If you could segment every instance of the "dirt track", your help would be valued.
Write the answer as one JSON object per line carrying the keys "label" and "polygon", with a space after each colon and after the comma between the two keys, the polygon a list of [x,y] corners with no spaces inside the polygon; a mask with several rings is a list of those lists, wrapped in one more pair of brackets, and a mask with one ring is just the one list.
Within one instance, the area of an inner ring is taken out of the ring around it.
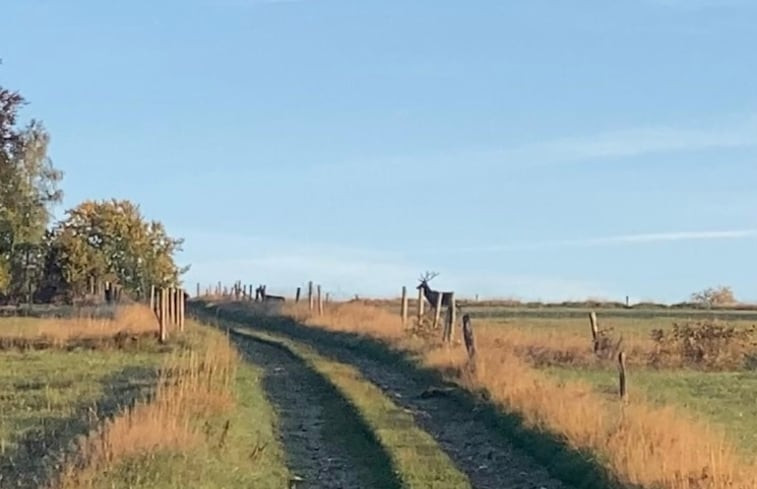
{"label": "dirt track", "polygon": [[386,364],[367,358],[347,349],[319,348],[322,353],[356,366],[364,376],[393,398],[396,403],[412,411],[417,424],[435,438],[461,471],[466,474],[475,489],[551,489],[566,488],[564,484],[550,477],[546,470],[529,457],[509,445],[499,436],[491,432],[491,428],[474,412],[463,409],[455,399],[442,393],[429,396],[424,394],[429,388],[423,380],[409,376]]}
{"label": "dirt track", "polygon": [[352,435],[359,434],[360,428],[351,411],[345,408],[337,393],[317,374],[308,368],[301,360],[282,348],[263,342],[236,337],[235,341],[248,359],[265,370],[263,386],[277,413],[280,440],[286,451],[288,467],[295,476],[289,486],[296,489],[380,488],[399,487],[393,480],[393,474],[376,474],[377,470],[371,463],[381,459],[380,447],[372,446],[370,440],[364,440],[363,449],[370,455],[364,459],[357,458],[355,453],[347,453],[344,437],[334,429],[349,427]]}
{"label": "dirt track", "polygon": [[[546,470],[529,457],[511,446],[488,425],[477,412],[466,409],[454,398],[441,393],[428,396],[428,385],[425,380],[411,376],[389,364],[370,359],[350,349],[306,342],[322,354],[357,367],[365,378],[378,386],[398,404],[412,412],[417,425],[433,436],[459,469],[468,477],[472,486],[478,489],[559,489],[567,486],[549,476]],[[251,346],[256,342],[246,342],[267,365],[271,369],[269,387],[271,396],[281,416],[285,445],[292,457],[292,463],[308,478],[324,482],[314,485],[304,485],[300,487],[367,487],[357,482],[359,475],[350,471],[344,454],[339,453],[338,447],[330,447],[318,433],[318,426],[322,425],[323,419],[318,407],[319,394],[306,386],[314,381],[299,370],[294,359],[273,347]],[[338,480],[330,480],[329,472],[341,472]]]}

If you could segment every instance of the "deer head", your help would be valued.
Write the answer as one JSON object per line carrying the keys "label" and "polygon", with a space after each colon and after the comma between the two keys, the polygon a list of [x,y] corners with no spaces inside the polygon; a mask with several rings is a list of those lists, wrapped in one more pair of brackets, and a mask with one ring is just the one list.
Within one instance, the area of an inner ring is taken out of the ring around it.
{"label": "deer head", "polygon": [[420,289],[428,286],[428,282],[429,282],[434,278],[439,275],[438,273],[434,272],[425,272],[425,274],[421,275],[419,279],[420,283],[416,289]]}

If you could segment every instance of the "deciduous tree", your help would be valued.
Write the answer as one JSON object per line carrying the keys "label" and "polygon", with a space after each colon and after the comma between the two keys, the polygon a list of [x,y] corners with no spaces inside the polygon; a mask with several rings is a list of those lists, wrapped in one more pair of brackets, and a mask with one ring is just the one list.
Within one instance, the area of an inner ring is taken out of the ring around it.
{"label": "deciduous tree", "polygon": [[180,275],[186,271],[175,264],[173,255],[180,250],[183,240],[170,237],[161,222],[147,221],[141,214],[138,206],[127,200],[114,200],[104,201],[87,201],[68,211],[65,219],[56,226],[47,263],[46,275],[51,276],[58,273],[69,294],[75,296],[85,293],[91,278],[116,282],[134,296],[142,297],[151,285],[162,286],[177,286]]}

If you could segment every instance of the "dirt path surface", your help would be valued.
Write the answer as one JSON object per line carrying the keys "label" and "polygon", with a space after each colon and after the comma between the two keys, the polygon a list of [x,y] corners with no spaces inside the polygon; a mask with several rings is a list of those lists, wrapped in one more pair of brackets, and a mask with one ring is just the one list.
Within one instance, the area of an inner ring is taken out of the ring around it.
{"label": "dirt path surface", "polygon": [[568,487],[550,476],[547,471],[528,456],[511,446],[501,437],[491,431],[491,427],[475,412],[465,409],[453,398],[442,393],[429,396],[425,394],[430,386],[422,379],[413,377],[387,364],[366,357],[353,350],[330,347],[309,343],[323,354],[357,367],[365,378],[378,386],[398,404],[411,411],[414,415],[417,425],[431,434],[463,473],[467,475],[475,489],[555,489]]}
{"label": "dirt path surface", "polygon": [[339,434],[332,431],[338,428],[344,428],[343,424],[336,425],[335,418],[345,422],[349,426],[352,413],[346,412],[335,405],[335,394],[325,383],[324,379],[311,370],[299,359],[286,350],[267,343],[236,337],[235,341],[248,359],[265,370],[263,386],[278,415],[280,439],[286,451],[289,469],[295,476],[290,484],[290,488],[307,489],[387,487],[376,483],[370,475],[370,469],[345,451],[346,443],[340,443]]}

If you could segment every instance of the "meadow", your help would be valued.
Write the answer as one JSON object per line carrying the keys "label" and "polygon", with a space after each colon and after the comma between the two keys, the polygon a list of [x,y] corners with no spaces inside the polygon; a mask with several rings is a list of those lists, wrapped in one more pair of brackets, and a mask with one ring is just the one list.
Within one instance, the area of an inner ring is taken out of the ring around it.
{"label": "meadow", "polygon": [[[587,308],[566,313],[564,308],[524,312],[509,307],[488,314],[479,304],[472,318],[478,353],[469,359],[456,328],[451,345],[441,342],[441,330],[431,328],[429,315],[403,325],[394,303],[358,301],[325,304],[322,315],[303,304],[265,305],[227,299],[197,301],[191,307],[199,318],[188,321],[185,333],[173,329],[166,344],[159,341],[154,314],[145,306],[135,305],[60,318],[0,318],[0,358],[1,362],[0,487],[66,489],[204,487],[286,487],[304,482],[319,487],[471,487],[507,484],[521,477],[525,485],[560,487],[561,481],[575,487],[692,489],[757,488],[757,409],[753,404],[755,328],[746,312],[677,311],[674,316],[597,309],[599,324],[597,340],[592,337]],[[624,401],[618,397],[617,355],[621,351],[627,354],[629,397]],[[504,437],[537,462],[536,466],[496,450]],[[482,464],[481,456],[508,462]]]}
{"label": "meadow", "polygon": [[[0,426],[0,487],[64,489],[138,487],[153,488],[194,486],[213,487],[248,486],[276,488],[285,487],[289,478],[282,452],[275,439],[275,415],[264,394],[258,366],[243,362],[224,334],[194,322],[188,323],[185,335],[174,335],[167,344],[158,343],[155,317],[146,307],[135,305],[118,310],[108,319],[101,315],[63,319],[0,318],[1,358],[4,367],[0,375],[2,422]],[[139,339],[131,342],[115,341],[119,337],[137,335]]]}
{"label": "meadow", "polygon": [[[558,309],[534,311],[523,315],[510,308],[505,318],[500,310],[489,315],[479,310],[473,319],[478,352],[472,365],[457,337],[452,347],[441,344],[441,331],[429,333],[428,328],[403,327],[393,303],[354,302],[328,305],[323,316],[309,312],[306,307],[291,307],[287,312],[299,321],[331,331],[352,332],[390,344],[416,358],[419,363],[439,370],[450,380],[497,402],[503,411],[521,415],[531,427],[565,439],[575,448],[594,454],[619,480],[645,487],[684,488],[754,487],[757,482],[756,448],[754,430],[757,411],[749,398],[757,378],[752,369],[753,339],[751,313],[720,311],[716,318],[706,312],[678,310],[674,316],[627,312],[606,315],[599,309],[600,338],[607,338],[599,352],[594,351],[587,309],[568,314]],[[626,403],[619,400],[616,354],[620,349],[628,353],[630,399]]]}

